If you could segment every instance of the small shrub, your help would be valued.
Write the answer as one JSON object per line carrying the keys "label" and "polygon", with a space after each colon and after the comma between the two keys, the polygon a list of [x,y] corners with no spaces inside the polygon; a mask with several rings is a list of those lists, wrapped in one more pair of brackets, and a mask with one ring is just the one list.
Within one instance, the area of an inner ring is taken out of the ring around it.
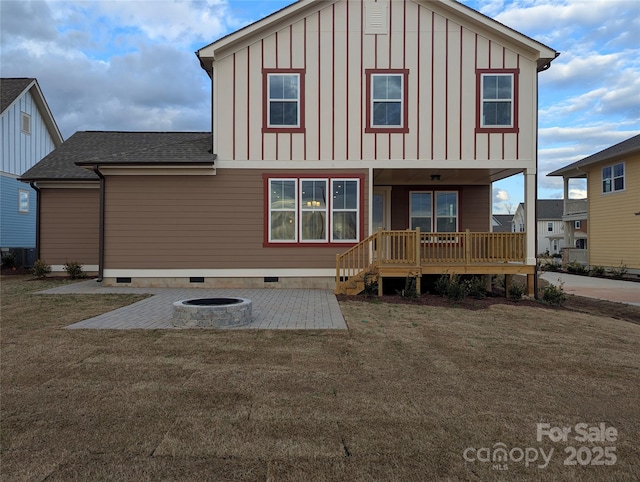
{"label": "small shrub", "polygon": [[601,277],[605,275],[605,268],[602,266],[593,266],[590,271],[588,275],[596,277]]}
{"label": "small shrub", "polygon": [[404,298],[418,298],[417,289],[417,282],[416,277],[412,276],[407,276],[405,280],[405,285],[404,289],[399,292],[400,296]]}
{"label": "small shrub", "polygon": [[546,286],[542,289],[542,299],[547,303],[553,305],[560,305],[565,302],[567,298],[563,288],[563,283],[559,283],[561,284],[557,286],[550,284]]}
{"label": "small shrub", "polygon": [[82,264],[74,261],[67,261],[63,268],[69,275],[71,279],[79,279],[85,277]]}
{"label": "small shrub", "polygon": [[376,296],[378,293],[378,283],[377,278],[373,275],[367,272],[364,276],[364,287],[363,294],[367,296]]}
{"label": "small shrub", "polygon": [[16,265],[16,257],[14,253],[8,252],[7,253],[2,255],[1,264],[2,268],[14,268]]}
{"label": "small shrub", "polygon": [[465,298],[468,294],[467,290],[468,288],[466,283],[460,280],[460,277],[456,275],[452,276],[446,275],[442,275],[436,282],[434,286],[436,292],[446,297],[451,301],[459,301]]}
{"label": "small shrub", "polygon": [[474,277],[470,279],[465,281],[466,287],[466,291],[470,297],[471,296],[476,299],[483,299],[487,297],[487,292],[485,280],[481,277],[474,276]]}
{"label": "small shrub", "polygon": [[608,272],[612,277],[617,278],[622,278],[627,274],[628,270],[626,265],[621,263],[619,267],[613,267],[609,268]]}
{"label": "small shrub", "polygon": [[524,295],[525,290],[523,286],[521,284],[517,283],[512,283],[508,290],[508,294],[510,299],[517,301],[521,300]]}
{"label": "small shrub", "polygon": [[580,263],[576,261],[572,261],[566,265],[566,269],[568,273],[577,274],[586,274],[590,271],[585,266]]}
{"label": "small shrub", "polygon": [[40,279],[44,279],[47,275],[51,273],[51,266],[39,259],[35,261],[35,262],[31,272],[36,278]]}

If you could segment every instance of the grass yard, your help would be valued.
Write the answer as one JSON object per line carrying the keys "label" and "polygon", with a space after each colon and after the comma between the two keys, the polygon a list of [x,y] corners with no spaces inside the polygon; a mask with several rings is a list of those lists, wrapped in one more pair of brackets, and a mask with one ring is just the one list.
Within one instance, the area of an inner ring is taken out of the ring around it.
{"label": "grass yard", "polygon": [[[57,285],[62,281],[31,281],[23,276],[2,277],[0,467],[1,480],[314,480],[640,480],[640,324],[566,310],[498,304],[477,310],[449,307],[341,301],[349,332],[271,331],[96,331],[63,329],[66,325],[141,299],[137,296],[107,295],[36,295],[32,292]],[[617,430],[615,441],[578,442],[576,428],[579,423]],[[572,428],[565,441],[537,440],[537,423]],[[501,446],[511,453],[506,462],[484,462],[484,456]],[[527,466],[520,454],[533,458],[534,449],[538,459]],[[546,468],[539,468],[544,462],[540,450],[551,459]],[[580,465],[610,461],[617,457],[614,465]],[[563,465],[566,458],[577,465]]]}

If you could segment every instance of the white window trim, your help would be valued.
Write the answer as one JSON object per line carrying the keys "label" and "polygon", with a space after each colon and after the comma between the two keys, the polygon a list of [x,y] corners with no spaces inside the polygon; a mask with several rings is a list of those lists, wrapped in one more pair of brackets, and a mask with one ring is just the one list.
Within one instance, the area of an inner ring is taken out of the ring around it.
{"label": "white window trim", "polygon": [[[360,179],[356,178],[329,178],[329,185],[331,190],[328,197],[330,204],[329,212],[331,217],[330,222],[330,237],[331,243],[348,243],[350,244],[359,242],[360,238],[360,207],[360,191],[361,193]],[[334,213],[339,212],[354,212],[354,209],[340,208],[333,208],[333,182],[347,182],[356,181],[356,206],[355,210],[356,216],[356,235],[355,239],[334,239]]]}
{"label": "white window trim", "polygon": [[[267,127],[271,129],[276,129],[283,128],[281,129],[300,128],[301,126],[301,93],[300,74],[298,73],[283,72],[279,73],[277,72],[267,73]],[[270,83],[273,76],[294,76],[297,80],[297,99],[288,99],[272,98],[271,95]],[[297,111],[297,124],[273,124],[270,122],[271,116],[271,102],[277,102],[296,103]]]}
{"label": "white window trim", "polygon": [[[299,218],[298,224],[299,234],[298,238],[301,243],[324,243],[328,242],[329,216],[329,201],[330,195],[328,178],[300,178],[296,187],[300,194],[299,199],[299,212],[296,213]],[[324,239],[303,239],[302,233],[303,229],[302,212],[325,212],[325,218],[324,222],[325,226],[324,231],[325,235]],[[310,208],[302,205],[302,183],[308,181],[316,182],[320,181],[325,183],[325,209],[315,209],[312,205]]]}
{"label": "white window trim", "polygon": [[[384,73],[372,73],[370,76],[370,90],[371,94],[370,105],[370,128],[375,129],[397,129],[404,128],[405,89],[404,81],[405,75],[404,73]],[[374,78],[377,77],[393,77],[391,76],[400,77],[401,83],[401,95],[400,99],[376,99],[374,96]],[[375,103],[397,103],[400,102],[400,124],[384,124],[380,125],[374,123],[374,109]]]}
{"label": "white window trim", "polygon": [[[437,220],[440,218],[449,217],[451,216],[438,216],[437,209],[437,195],[443,193],[450,194],[454,194],[456,198],[456,213],[455,217],[456,223],[455,233],[459,232],[459,191],[447,191],[441,190],[427,191],[417,190],[409,192],[409,202],[411,199],[411,194],[418,193],[431,194],[431,233],[438,233],[437,228]],[[434,236],[429,239],[423,239],[423,242],[445,243],[454,242],[458,242],[458,237],[454,236],[450,236],[450,232],[441,232],[442,236]],[[412,223],[412,206],[410,201],[409,203],[409,226],[411,229]]]}
{"label": "white window trim", "polygon": [[[601,172],[601,193],[605,195],[622,192],[626,191],[626,165],[624,161],[623,162],[619,162],[602,167]],[[615,190],[615,179],[619,178],[623,178],[623,188]],[[615,166],[622,165],[623,167],[623,176],[615,176]],[[610,179],[611,183],[611,190],[607,191],[604,190],[604,183],[605,179]],[[607,167],[611,169],[611,178],[604,178],[604,171]]]}
{"label": "white window trim", "polygon": [[412,194],[429,194],[431,197],[431,202],[430,225],[430,232],[434,232],[434,201],[435,197],[434,195],[434,191],[416,190],[412,191],[409,191],[409,229],[412,229],[412,225],[413,225],[412,221],[414,217],[413,214],[413,207],[411,202]]}
{"label": "white window trim", "polygon": [[[30,195],[29,191],[23,189],[19,189],[18,192],[18,213],[23,214],[28,214],[30,211]],[[21,200],[22,195],[26,195],[26,209],[22,209],[22,198]]]}
{"label": "white window trim", "polygon": [[[296,178],[269,178],[268,181],[269,194],[268,201],[269,202],[268,209],[268,213],[267,227],[269,235],[268,238],[270,243],[278,244],[279,243],[298,243],[298,207],[298,183]],[[273,193],[271,187],[271,183],[274,181],[294,181],[294,222],[297,226],[294,226],[294,239],[272,239],[271,216],[271,212],[289,212],[292,210],[283,208],[277,209],[272,209],[272,199]]]}
{"label": "white window trim", "polygon": [[[481,73],[480,90],[481,90],[480,97],[480,127],[483,128],[493,129],[512,128],[515,126],[514,121],[515,112],[514,111],[515,101],[514,94],[515,76],[511,73],[500,73],[502,72],[490,73]],[[497,77],[502,76],[511,78],[511,91],[509,99],[485,99],[484,94],[484,78],[488,76]],[[508,124],[485,124],[484,106],[485,102],[495,103],[496,102],[505,102],[510,101],[510,114],[511,122]]]}

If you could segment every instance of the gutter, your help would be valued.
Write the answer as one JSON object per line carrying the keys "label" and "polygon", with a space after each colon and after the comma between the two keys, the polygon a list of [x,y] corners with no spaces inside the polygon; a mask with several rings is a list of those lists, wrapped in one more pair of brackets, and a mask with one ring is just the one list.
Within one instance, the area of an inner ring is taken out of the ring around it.
{"label": "gutter", "polygon": [[105,218],[104,214],[105,210],[105,178],[99,169],[99,165],[94,165],[93,171],[100,179],[99,227],[99,236],[98,273],[98,277],[97,282],[103,282],[104,266],[104,232]]}
{"label": "gutter", "polygon": [[30,181],[29,184],[32,189],[36,192],[36,230],[35,237],[36,235],[35,246],[35,254],[36,260],[40,260],[40,237],[41,207],[41,190],[37,186],[35,181]]}

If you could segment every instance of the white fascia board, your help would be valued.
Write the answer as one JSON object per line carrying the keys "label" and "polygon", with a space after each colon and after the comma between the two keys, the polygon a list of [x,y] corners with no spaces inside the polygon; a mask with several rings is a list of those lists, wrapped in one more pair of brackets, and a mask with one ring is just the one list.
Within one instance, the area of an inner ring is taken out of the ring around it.
{"label": "white fascia board", "polygon": [[286,160],[270,161],[250,160],[246,161],[232,160],[216,160],[216,167],[222,169],[266,169],[277,169],[297,171],[302,171],[310,169],[437,169],[445,170],[454,169],[535,169],[535,159],[531,160],[464,160],[388,160],[341,160],[327,161],[323,160],[317,161],[290,161]]}

